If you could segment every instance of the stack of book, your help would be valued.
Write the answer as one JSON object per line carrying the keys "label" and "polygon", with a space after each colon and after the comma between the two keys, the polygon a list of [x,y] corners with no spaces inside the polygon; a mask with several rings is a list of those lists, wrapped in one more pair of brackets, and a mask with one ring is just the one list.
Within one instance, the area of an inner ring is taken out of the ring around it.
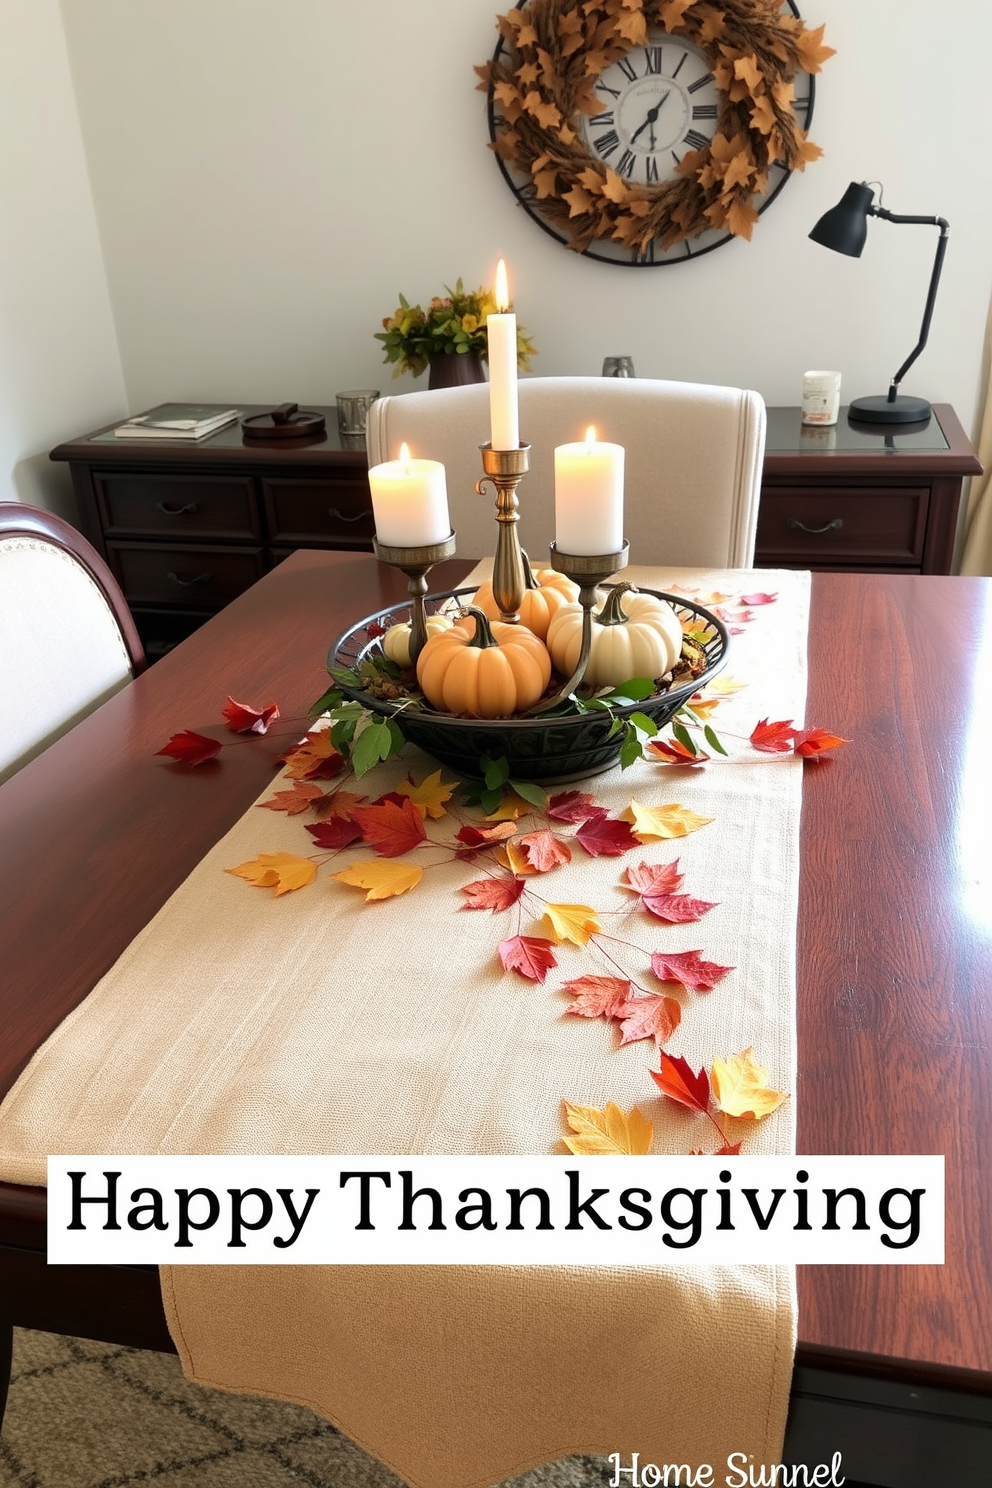
{"label": "stack of book", "polygon": [[114,429],[114,436],[127,439],[160,439],[199,440],[234,422],[240,417],[243,410],[216,405],[162,404],[142,415],[131,418]]}

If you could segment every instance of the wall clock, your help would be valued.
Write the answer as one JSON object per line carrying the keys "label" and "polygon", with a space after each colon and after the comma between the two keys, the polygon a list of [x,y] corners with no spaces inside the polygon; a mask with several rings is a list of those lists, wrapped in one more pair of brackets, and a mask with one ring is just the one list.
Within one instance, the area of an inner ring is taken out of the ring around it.
{"label": "wall clock", "polygon": [[637,0],[619,5],[613,0],[520,0],[515,10],[498,18],[500,37],[491,62],[477,70],[488,93],[489,136],[504,178],[523,209],[549,234],[584,256],[608,263],[646,267],[689,261],[740,236],[749,240],[753,226],[792,173],[822,153],[806,136],[814,101],[814,74],[832,50],[822,45],[823,27],[807,31],[792,0],[777,10],[765,0]]}

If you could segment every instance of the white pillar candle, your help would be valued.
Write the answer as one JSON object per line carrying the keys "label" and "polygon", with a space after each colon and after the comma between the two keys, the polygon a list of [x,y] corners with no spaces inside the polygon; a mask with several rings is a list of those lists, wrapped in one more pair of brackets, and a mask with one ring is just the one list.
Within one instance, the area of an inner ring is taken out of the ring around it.
{"label": "white pillar candle", "polygon": [[445,468],[439,461],[412,458],[405,442],[397,460],[385,462],[371,468],[368,473],[377,541],[386,546],[401,547],[429,546],[444,541],[451,533],[446,491]]}
{"label": "white pillar candle", "polygon": [[517,331],[515,314],[507,313],[509,298],[505,265],[502,259],[498,263],[494,293],[499,313],[487,315],[487,333],[490,382],[491,446],[497,450],[510,450],[519,448],[519,433],[517,387]]}
{"label": "white pillar candle", "polygon": [[554,451],[555,476],[556,546],[560,552],[584,556],[619,552],[623,546],[623,508],[624,448],[615,444],[597,442],[594,428],[588,428],[585,441],[558,446]]}

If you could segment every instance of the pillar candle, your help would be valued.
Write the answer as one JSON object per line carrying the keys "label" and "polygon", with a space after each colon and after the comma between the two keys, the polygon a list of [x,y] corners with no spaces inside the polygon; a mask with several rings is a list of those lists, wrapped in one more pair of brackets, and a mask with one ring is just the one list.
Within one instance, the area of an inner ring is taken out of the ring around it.
{"label": "pillar candle", "polygon": [[556,546],[562,552],[582,556],[615,553],[623,548],[623,505],[624,449],[620,445],[596,442],[595,429],[589,428],[584,442],[569,443],[556,448],[554,453],[555,475]]}
{"label": "pillar candle", "polygon": [[519,448],[519,434],[517,388],[517,331],[515,314],[507,313],[509,298],[505,265],[501,258],[498,265],[494,292],[499,312],[487,316],[487,335],[490,384],[491,446],[497,450],[510,450]]}
{"label": "pillar candle", "polygon": [[383,545],[397,547],[429,546],[443,541],[450,535],[451,529],[447,501],[444,465],[436,461],[412,458],[405,442],[397,460],[385,462],[371,468],[368,473],[377,540]]}

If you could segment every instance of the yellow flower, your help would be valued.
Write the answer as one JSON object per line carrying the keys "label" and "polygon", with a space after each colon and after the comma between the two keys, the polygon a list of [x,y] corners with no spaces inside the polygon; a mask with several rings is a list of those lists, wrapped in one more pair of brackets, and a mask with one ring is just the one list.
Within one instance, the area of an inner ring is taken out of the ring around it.
{"label": "yellow flower", "polygon": [[479,327],[481,323],[477,315],[471,313],[467,313],[461,317],[461,326],[464,331],[468,333],[476,331]]}

